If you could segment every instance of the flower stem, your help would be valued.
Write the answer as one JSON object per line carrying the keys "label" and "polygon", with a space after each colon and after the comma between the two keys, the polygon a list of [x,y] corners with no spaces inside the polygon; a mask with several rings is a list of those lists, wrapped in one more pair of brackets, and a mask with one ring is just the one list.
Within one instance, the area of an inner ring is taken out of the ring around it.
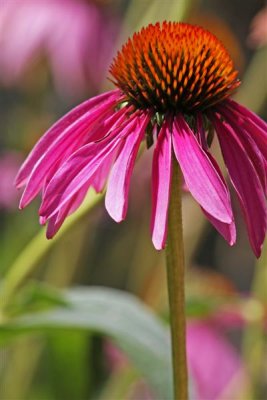
{"label": "flower stem", "polygon": [[169,297],[170,317],[171,328],[172,350],[173,369],[174,391],[175,400],[188,400],[188,386],[186,352],[186,331],[185,308],[185,291],[184,287],[185,275],[185,269],[182,224],[182,179],[181,172],[176,160],[173,159],[173,170],[170,199],[168,222],[168,236],[166,257],[167,259],[167,280]]}

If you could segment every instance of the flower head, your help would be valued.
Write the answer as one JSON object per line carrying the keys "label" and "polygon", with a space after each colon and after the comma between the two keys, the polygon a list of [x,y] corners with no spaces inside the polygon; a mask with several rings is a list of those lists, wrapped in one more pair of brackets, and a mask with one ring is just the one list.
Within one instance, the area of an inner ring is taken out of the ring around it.
{"label": "flower head", "polygon": [[79,94],[89,87],[96,89],[104,76],[105,70],[110,60],[112,45],[116,36],[117,29],[115,22],[112,18],[107,19],[101,9],[94,1],[76,0],[13,0],[4,2],[0,8],[0,49],[1,55],[0,70],[4,83],[11,84],[19,80],[24,72],[32,62],[43,56],[47,57],[57,89],[64,93]]}
{"label": "flower head", "polygon": [[88,100],[71,111],[51,128],[39,141],[20,170],[17,179],[17,186],[27,185],[19,206],[24,207],[42,190],[42,204],[40,209],[41,223],[48,221],[47,237],[53,237],[66,217],[80,205],[91,186],[97,191],[103,190],[107,181],[106,209],[115,221],[119,222],[126,217],[130,179],[141,142],[146,141],[148,148],[154,144],[152,168],[152,218],[151,223],[152,239],[156,249],[163,249],[166,242],[168,209],[173,163],[178,162],[189,190],[209,220],[231,245],[235,243],[236,231],[229,190],[218,165],[209,149],[215,129],[231,182],[237,194],[244,216],[252,249],[259,257],[266,230],[266,209],[265,198],[266,188],[267,124],[253,113],[229,98],[240,83],[230,57],[221,42],[203,28],[183,23],[165,22],[144,28],[125,44],[114,60],[110,72],[117,89]]}
{"label": "flower head", "polygon": [[196,110],[200,111],[226,98],[239,84],[237,73],[234,69],[233,63],[223,45],[210,33],[199,27],[180,23],[164,23],[163,27],[159,24],[149,26],[133,36],[123,47],[112,64],[110,71],[115,79],[115,83],[125,94],[128,101],[134,103],[138,109],[154,109],[156,113],[177,112],[191,113]]}

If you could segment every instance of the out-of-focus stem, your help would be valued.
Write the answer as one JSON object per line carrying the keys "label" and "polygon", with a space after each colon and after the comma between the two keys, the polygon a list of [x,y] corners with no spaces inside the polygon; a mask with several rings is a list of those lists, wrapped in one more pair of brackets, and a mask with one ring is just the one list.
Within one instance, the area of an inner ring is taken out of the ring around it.
{"label": "out-of-focus stem", "polygon": [[188,400],[188,381],[187,372],[186,349],[186,330],[185,307],[185,269],[182,224],[182,179],[181,172],[176,160],[173,159],[173,172],[171,188],[168,223],[168,238],[166,256],[167,254],[167,279],[169,300],[171,331],[174,391],[175,400]]}
{"label": "out-of-focus stem", "polygon": [[[13,295],[22,283],[30,274],[38,263],[61,237],[97,204],[102,199],[102,195],[97,195],[93,192],[89,192],[88,196],[80,208],[76,211],[74,215],[70,216],[53,240],[46,240],[43,230],[32,239],[19,255],[9,269],[7,275],[4,277],[0,292],[0,308],[2,312],[5,309]],[[1,319],[1,311],[0,313],[0,321]]]}

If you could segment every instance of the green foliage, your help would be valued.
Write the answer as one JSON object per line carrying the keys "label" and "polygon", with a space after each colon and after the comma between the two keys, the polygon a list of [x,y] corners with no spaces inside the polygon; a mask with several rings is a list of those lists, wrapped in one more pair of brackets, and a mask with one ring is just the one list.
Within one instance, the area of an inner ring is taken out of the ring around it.
{"label": "green foliage", "polygon": [[[168,331],[160,319],[155,316],[150,310],[135,297],[121,291],[103,288],[85,288],[80,287],[63,292],[61,299],[57,294],[55,306],[48,311],[36,312],[15,318],[1,325],[0,330],[0,341],[2,345],[16,336],[25,333],[33,333],[56,332],[68,330],[90,332],[96,332],[110,337],[127,356],[134,366],[158,394],[162,398],[167,399],[171,398],[171,359],[169,337]],[[54,289],[50,297],[46,290],[44,298],[55,299]]]}

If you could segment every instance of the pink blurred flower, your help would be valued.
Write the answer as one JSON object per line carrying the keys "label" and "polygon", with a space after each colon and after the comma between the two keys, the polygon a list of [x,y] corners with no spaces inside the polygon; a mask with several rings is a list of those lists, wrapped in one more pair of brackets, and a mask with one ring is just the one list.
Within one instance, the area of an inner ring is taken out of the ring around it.
{"label": "pink blurred flower", "polygon": [[127,365],[127,359],[126,357],[119,348],[114,345],[111,340],[106,340],[104,343],[104,355],[105,353],[108,368],[112,371],[117,370],[119,370]]}
{"label": "pink blurred flower", "polygon": [[56,86],[62,93],[77,94],[85,91],[90,85],[94,89],[99,86],[104,75],[112,54],[117,29],[115,21],[105,16],[102,9],[92,1],[78,0],[11,0],[2,2],[0,9],[0,75],[5,84],[13,83],[18,80],[31,62],[44,54],[48,58]]}
{"label": "pink blurred flower", "polygon": [[47,237],[51,238],[58,230],[67,216],[78,208],[90,187],[102,192],[108,178],[108,184],[105,202],[107,211],[115,221],[120,222],[126,217],[130,181],[135,161],[141,144],[146,139],[148,148],[156,141],[152,164],[152,219],[151,223],[152,239],[156,249],[164,249],[167,233],[167,218],[173,163],[178,162],[188,189],[199,204],[208,219],[232,246],[236,240],[236,231],[229,190],[216,161],[209,150],[213,128],[216,132],[232,184],[237,194],[247,227],[251,246],[256,256],[260,255],[266,231],[266,198],[267,124],[252,112],[229,98],[232,92],[239,84],[231,59],[222,44],[213,35],[201,28],[181,23],[166,23],[148,26],[126,43],[115,59],[110,71],[119,89],[105,93],[81,104],[56,123],[39,141],[20,170],[17,179],[17,187],[26,186],[19,206],[23,209],[42,189],[43,199],[40,211],[41,223],[48,223]]}
{"label": "pink blurred flower", "polygon": [[251,26],[251,30],[248,39],[249,44],[253,47],[258,47],[262,46],[267,45],[267,6],[265,6],[254,18],[252,21]]}
{"label": "pink blurred flower", "polygon": [[15,178],[21,159],[17,154],[13,153],[6,153],[0,156],[0,209],[4,209],[8,210],[14,208],[16,205],[18,197],[18,193],[14,186],[14,182]]}
{"label": "pink blurred flower", "polygon": [[197,396],[196,400],[241,399],[241,392],[244,388],[247,376],[245,372],[244,367],[238,354],[234,348],[225,338],[219,330],[212,323],[200,321],[190,322],[187,331],[187,350],[189,367],[195,386],[195,391]]}
{"label": "pink blurred flower", "polygon": [[[246,383],[247,375],[244,366],[240,357],[235,349],[225,337],[222,333],[222,329],[219,330],[212,321],[206,321],[197,320],[188,322],[187,331],[187,350],[189,374],[192,380],[193,386],[193,400],[206,400],[241,399]],[[119,371],[127,365],[127,359],[120,350],[109,341],[105,348],[108,362],[113,372]],[[156,398],[148,386],[141,382],[137,381],[133,387],[135,396],[130,398],[141,399],[148,399],[152,400]],[[140,390],[137,397],[138,390]]]}

